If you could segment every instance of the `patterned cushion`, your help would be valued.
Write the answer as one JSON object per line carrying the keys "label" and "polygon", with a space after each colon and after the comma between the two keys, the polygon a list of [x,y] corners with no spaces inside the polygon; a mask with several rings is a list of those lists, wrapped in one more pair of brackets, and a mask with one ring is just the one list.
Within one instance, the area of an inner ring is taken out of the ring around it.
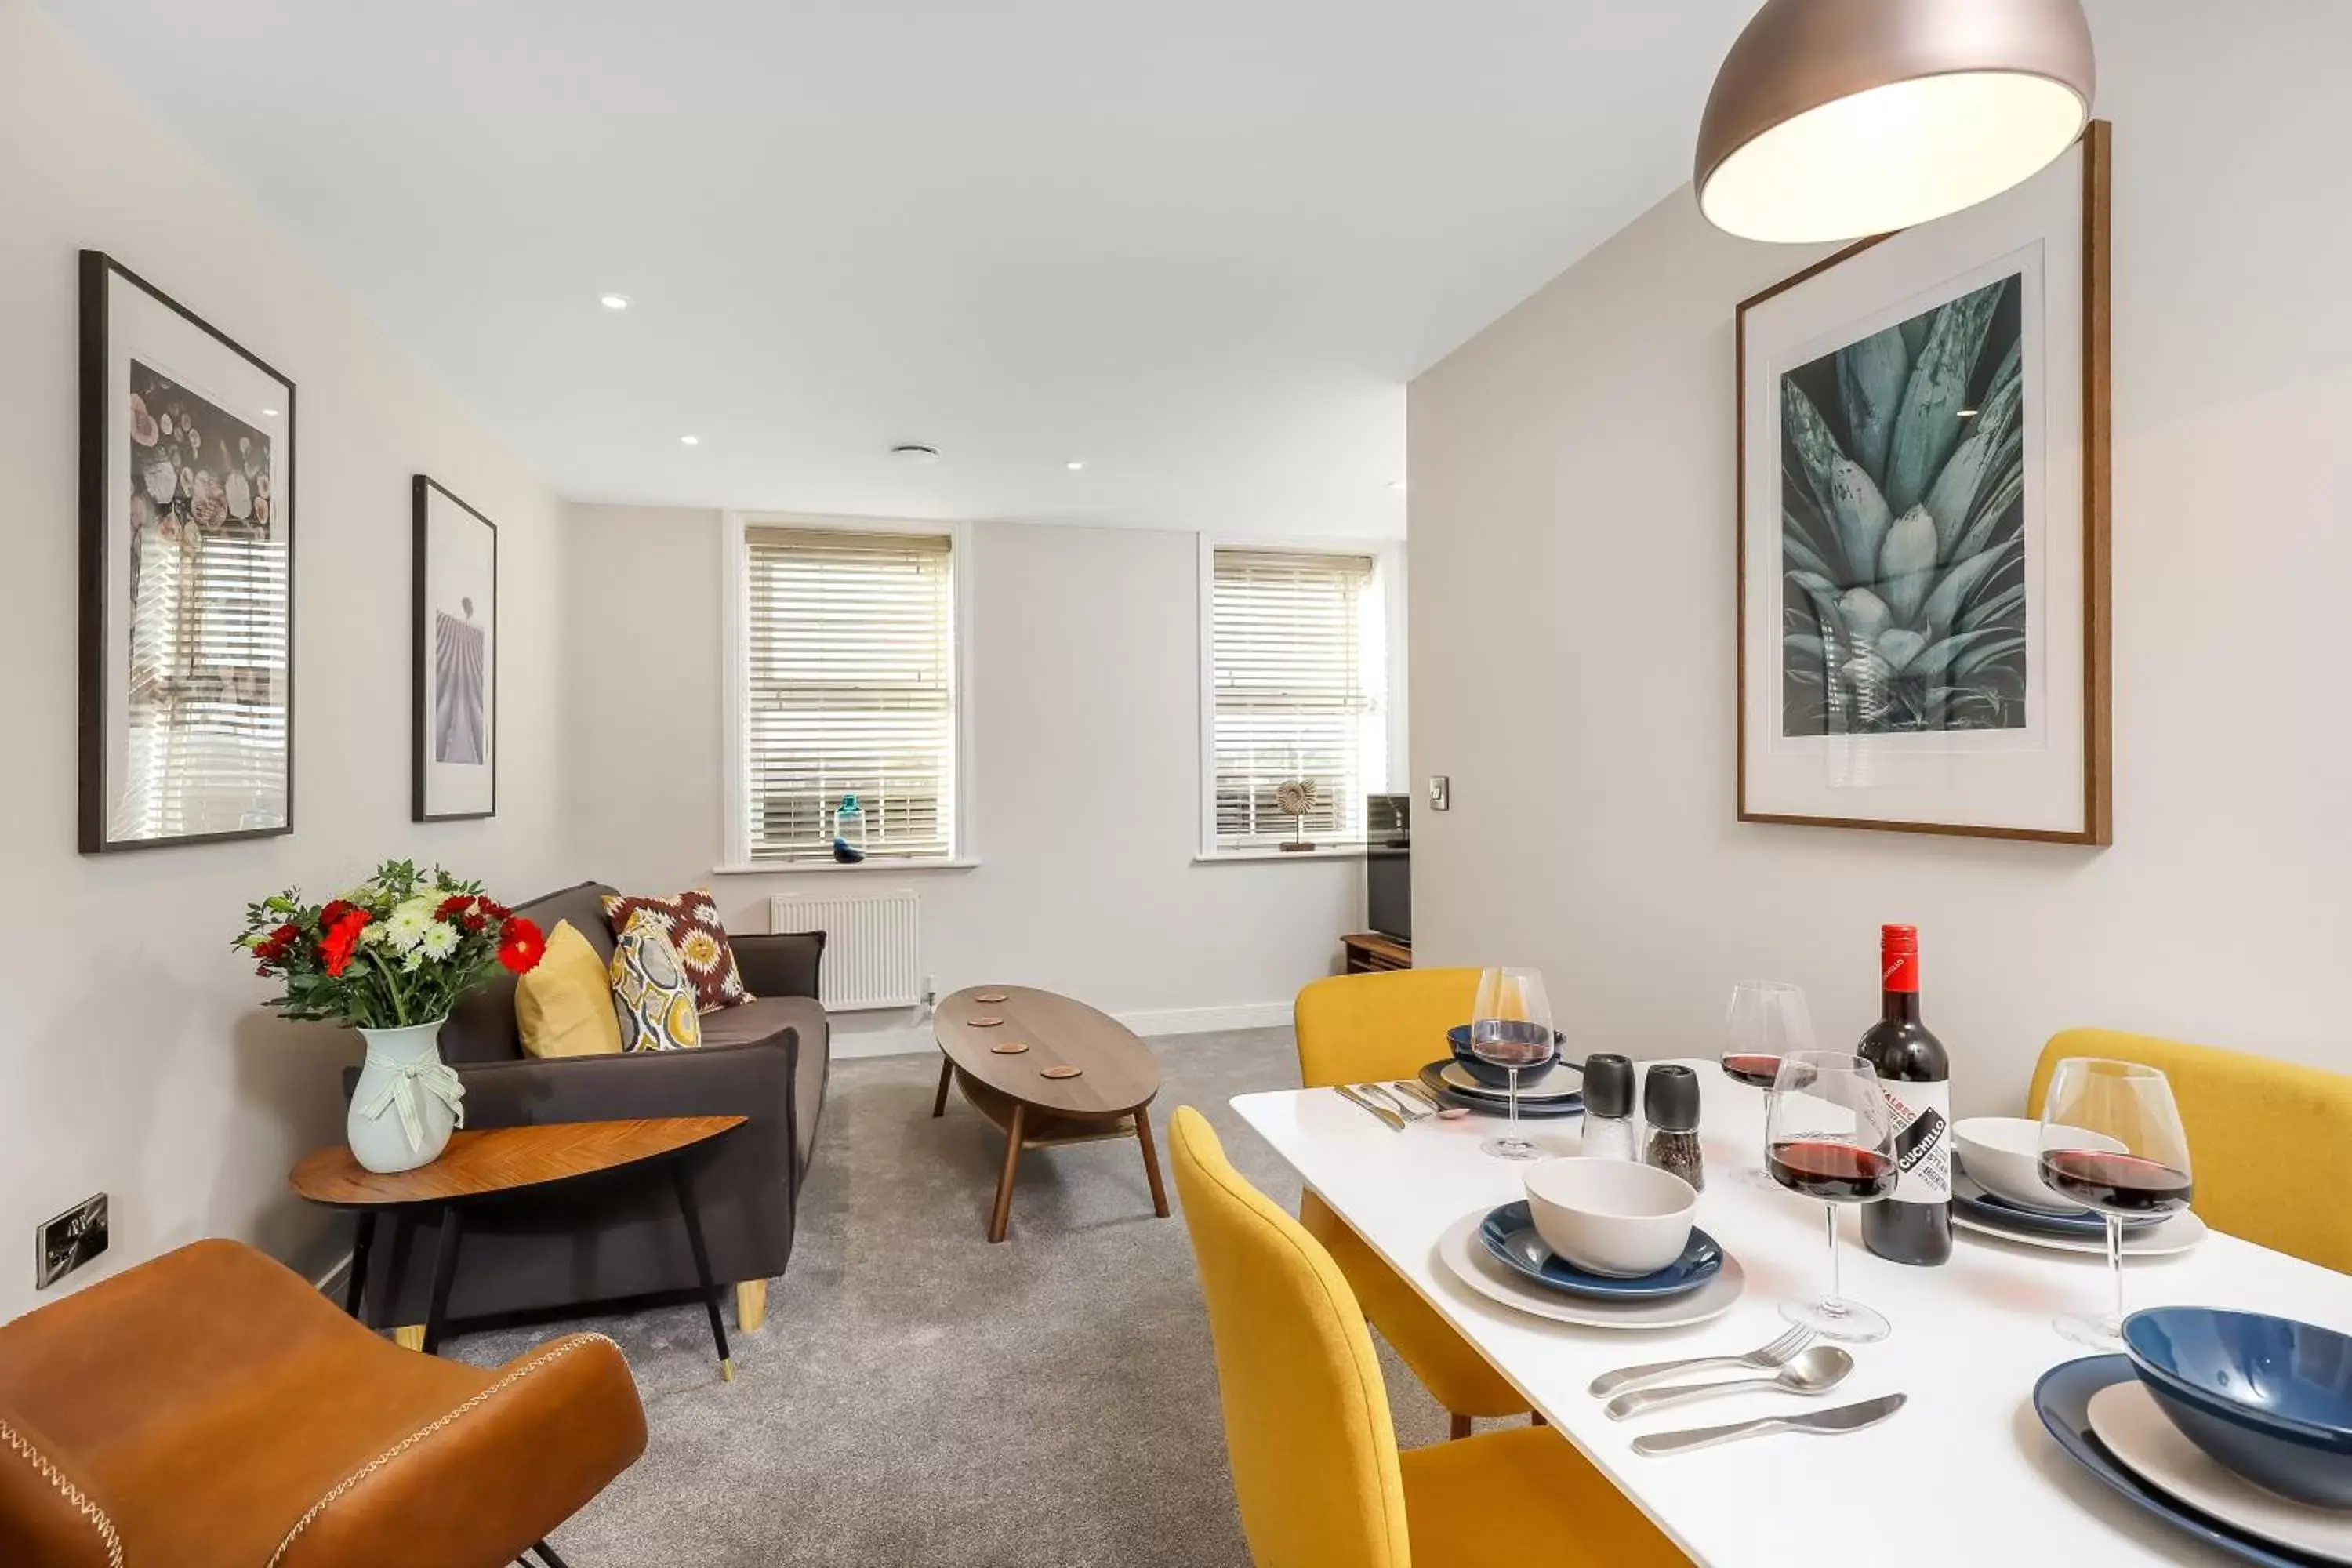
{"label": "patterned cushion", "polygon": [[694,990],[678,954],[656,915],[641,912],[633,918],[620,938],[609,968],[612,999],[624,1053],[697,1047],[702,1041]]}
{"label": "patterned cushion", "polygon": [[752,999],[742,980],[724,926],[708,889],[694,889],[671,899],[607,895],[603,900],[605,916],[616,939],[625,933],[636,914],[643,912],[656,919],[677,950],[694,987],[698,1011],[710,1012]]}

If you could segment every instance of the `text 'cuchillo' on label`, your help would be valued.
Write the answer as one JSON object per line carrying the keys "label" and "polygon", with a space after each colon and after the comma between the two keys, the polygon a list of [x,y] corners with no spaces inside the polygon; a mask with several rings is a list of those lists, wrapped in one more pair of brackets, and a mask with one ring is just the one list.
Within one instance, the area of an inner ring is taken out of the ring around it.
{"label": "text 'cuchillo' on label", "polygon": [[1947,1082],[1886,1084],[1885,1091],[1895,1131],[1895,1148],[1900,1173],[1893,1201],[1940,1205],[1950,1201],[1949,1088]]}

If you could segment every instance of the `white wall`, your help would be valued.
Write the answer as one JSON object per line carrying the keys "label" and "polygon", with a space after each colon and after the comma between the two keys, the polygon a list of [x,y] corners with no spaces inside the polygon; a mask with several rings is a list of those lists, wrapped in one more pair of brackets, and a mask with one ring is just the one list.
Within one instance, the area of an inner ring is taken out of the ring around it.
{"label": "white wall", "polygon": [[1416,823],[1416,930],[1423,962],[1532,962],[1557,980],[1581,1047],[1711,1055],[1727,986],[1745,974],[1801,981],[1829,1040],[1851,1039],[1875,1009],[1874,925],[1896,918],[1922,925],[1927,1015],[1953,1053],[1958,1106],[2014,1112],[2040,1044],[2061,1026],[2091,1022],[2199,1039],[2352,1069],[2340,985],[2352,937],[2352,707],[2346,699],[2342,595],[2352,579],[2352,313],[2341,149],[2352,128],[2341,63],[2352,55],[2352,9],[2318,0],[2216,8],[2199,0],[2093,0],[2103,115],[2115,121],[2115,847],[2104,851],[1735,823],[1733,308],[1812,257],[1717,235],[1680,191],[1414,383],[1410,395],[1413,773],[1452,775],[1454,810]]}
{"label": "white wall", "polygon": [[[1270,1020],[1305,982],[1335,967],[1339,941],[1361,917],[1361,860],[1194,865],[1199,817],[1196,540],[1191,532],[986,523],[970,529],[973,805],[980,865],[973,868],[713,876],[722,858],[721,520],[715,512],[574,505],[565,516],[572,682],[571,860],[589,876],[646,892],[709,885],[733,930],[766,931],[768,896],[787,890],[914,887],[921,892],[925,963],[943,994],[982,981],[1044,985],[1164,1030]],[[846,1015],[835,1026],[846,1036],[908,1027],[907,1012]]]}
{"label": "white wall", "polygon": [[[239,1236],[306,1267],[321,1264],[323,1216],[286,1194],[285,1173],[301,1151],[341,1135],[338,1072],[357,1055],[339,1030],[284,1024],[257,1010],[266,989],[227,949],[247,900],[289,884],[336,889],[387,854],[441,859],[512,893],[556,876],[560,692],[555,502],[542,486],[468,426],[376,330],[263,229],[236,193],[154,128],[22,0],[0,0],[0,443],[7,558],[8,735],[0,784],[0,1319],[34,1306],[30,1237],[37,1221],[101,1188],[113,1194],[113,1250],[74,1286],[202,1235]],[[298,384],[296,832],[278,839],[83,858],[76,853],[77,248],[102,247],[289,375]],[[409,823],[410,474],[429,471],[500,523],[502,777],[494,821],[421,826]]]}

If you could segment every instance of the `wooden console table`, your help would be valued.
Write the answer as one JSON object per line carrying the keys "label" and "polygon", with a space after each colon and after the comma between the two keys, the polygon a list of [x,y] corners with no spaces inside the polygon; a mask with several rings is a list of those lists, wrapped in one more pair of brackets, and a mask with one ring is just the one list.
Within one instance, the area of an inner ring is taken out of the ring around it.
{"label": "wooden console table", "polygon": [[1374,973],[1411,969],[1413,963],[1410,941],[1402,942],[1379,933],[1364,932],[1345,936],[1342,940],[1346,956],[1345,972],[1349,973]]}

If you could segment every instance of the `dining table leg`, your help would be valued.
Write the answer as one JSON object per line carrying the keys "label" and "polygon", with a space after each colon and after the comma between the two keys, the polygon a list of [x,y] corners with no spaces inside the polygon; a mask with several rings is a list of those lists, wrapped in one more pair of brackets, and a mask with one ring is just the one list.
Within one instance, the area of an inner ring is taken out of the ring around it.
{"label": "dining table leg", "polygon": [[1006,1150],[988,1235],[989,1243],[995,1244],[1004,1240],[1008,1225],[1013,1185],[1024,1133],[1025,1104],[1016,1101],[1013,1106],[1007,1132]]}
{"label": "dining table leg", "polygon": [[1157,1217],[1169,1217],[1171,1212],[1159,1163],[1148,1108],[1139,1108],[1132,1115]]}

